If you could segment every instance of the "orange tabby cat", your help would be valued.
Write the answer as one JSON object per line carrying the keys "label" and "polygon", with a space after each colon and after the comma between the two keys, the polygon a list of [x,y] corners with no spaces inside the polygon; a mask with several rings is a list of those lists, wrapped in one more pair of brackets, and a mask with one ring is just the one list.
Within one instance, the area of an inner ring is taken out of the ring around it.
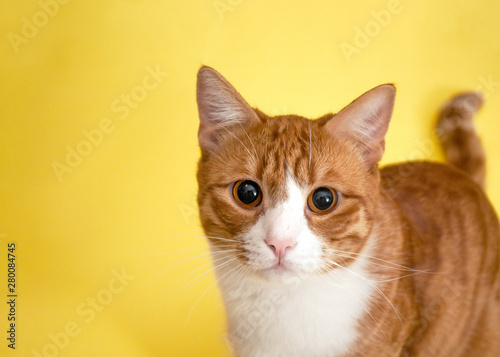
{"label": "orange tabby cat", "polygon": [[208,67],[202,67],[198,72],[197,97],[200,118],[199,139],[202,154],[198,170],[198,200],[202,224],[210,244],[219,286],[226,307],[230,341],[236,356],[366,356],[445,356],[449,357],[500,356],[500,292],[499,259],[500,230],[498,220],[484,192],[484,155],[471,119],[483,101],[478,94],[470,93],[456,97],[442,109],[438,131],[448,161],[455,166],[426,162],[410,162],[377,169],[385,148],[385,138],[394,105],[395,89],[392,85],[381,85],[365,93],[338,113],[311,120],[295,115],[270,117],[251,107],[219,73]]}

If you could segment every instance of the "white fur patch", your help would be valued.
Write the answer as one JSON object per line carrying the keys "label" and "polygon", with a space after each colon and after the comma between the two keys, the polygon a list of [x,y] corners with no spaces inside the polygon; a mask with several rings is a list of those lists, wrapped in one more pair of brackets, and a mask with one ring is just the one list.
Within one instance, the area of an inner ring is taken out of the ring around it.
{"label": "white fur patch", "polygon": [[[266,357],[281,356],[299,357],[340,356],[348,351],[358,338],[357,325],[359,320],[368,310],[368,305],[375,288],[374,283],[369,282],[364,259],[358,259],[347,270],[340,268],[325,274],[315,273],[319,267],[326,266],[321,257],[323,241],[314,235],[308,226],[304,212],[308,192],[303,192],[290,176],[286,180],[288,199],[266,212],[243,238],[248,251],[249,265],[256,270],[266,272],[267,279],[260,277],[238,262],[221,266],[216,270],[228,317],[229,331],[229,338],[238,356]],[[276,257],[265,241],[268,234],[277,234],[283,237],[293,237],[298,243],[287,252],[283,261],[283,266],[276,272]]]}
{"label": "white fur patch", "polygon": [[[287,200],[268,210],[256,223],[243,238],[248,253],[249,265],[257,269],[270,269],[277,263],[277,259],[265,241],[270,235],[284,240],[292,238],[297,242],[293,248],[287,249],[282,265],[287,271],[280,270],[279,274],[282,278],[293,277],[301,273],[310,273],[315,271],[323,264],[321,260],[322,250],[322,244],[308,228],[304,210],[306,206],[307,193],[303,192],[290,175],[286,178]],[[269,274],[274,275],[272,269]]]}

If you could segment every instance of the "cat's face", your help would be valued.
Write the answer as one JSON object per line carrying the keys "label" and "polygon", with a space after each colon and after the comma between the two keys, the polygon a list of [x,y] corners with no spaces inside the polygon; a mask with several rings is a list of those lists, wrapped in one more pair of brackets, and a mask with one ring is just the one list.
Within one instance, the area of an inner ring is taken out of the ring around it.
{"label": "cat's face", "polygon": [[198,178],[199,188],[198,199],[202,224],[214,252],[220,252],[220,259],[234,266],[244,267],[246,273],[267,279],[285,281],[291,278],[323,273],[351,263],[366,243],[374,225],[374,210],[379,191],[379,178],[376,166],[383,152],[385,134],[392,109],[394,90],[392,86],[381,86],[367,93],[335,116],[328,115],[314,121],[297,116],[269,117],[251,108],[220,74],[204,66],[198,76],[198,100],[201,122],[199,136],[202,157],[199,163]]}

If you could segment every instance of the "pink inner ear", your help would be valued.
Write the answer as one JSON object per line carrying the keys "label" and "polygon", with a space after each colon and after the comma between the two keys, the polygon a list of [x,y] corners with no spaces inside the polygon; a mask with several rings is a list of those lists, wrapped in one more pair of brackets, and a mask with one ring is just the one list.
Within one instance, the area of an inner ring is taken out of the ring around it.
{"label": "pink inner ear", "polygon": [[339,113],[325,124],[325,129],[329,131],[330,135],[342,137],[352,140],[360,144],[366,152],[365,157],[368,164],[371,166],[379,162],[385,150],[385,137],[392,114],[395,96],[395,87],[391,85],[381,85],[365,93],[339,112]]}
{"label": "pink inner ear", "polygon": [[225,78],[212,68],[208,67],[201,67],[198,73],[197,88],[197,99],[200,124],[198,135],[200,147],[204,150],[212,151],[217,148],[219,136],[225,135],[229,128],[236,125],[246,125],[249,123],[261,122],[257,115],[236,90]]}
{"label": "pink inner ear", "polygon": [[217,132],[216,130],[208,129],[202,124],[200,122],[200,124],[198,132],[198,138],[199,144],[201,148],[208,149],[211,151],[217,146],[218,142],[218,137]]}

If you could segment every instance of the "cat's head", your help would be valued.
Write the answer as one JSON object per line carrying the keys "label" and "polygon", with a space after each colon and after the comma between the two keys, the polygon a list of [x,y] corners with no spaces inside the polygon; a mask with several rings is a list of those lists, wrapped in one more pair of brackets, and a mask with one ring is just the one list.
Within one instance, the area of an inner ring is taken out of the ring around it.
{"label": "cat's head", "polygon": [[200,123],[198,138],[202,154],[198,169],[198,199],[201,221],[213,251],[220,253],[217,264],[245,267],[245,273],[271,280],[286,280],[292,277],[323,273],[349,264],[363,248],[376,223],[374,218],[377,199],[380,195],[378,164],[386,147],[384,140],[394,105],[395,89],[393,85],[382,85],[368,91],[335,115],[329,114],[313,121],[296,115],[270,117],[250,107],[228,81],[212,68],[203,67],[198,72],[197,95]]}

